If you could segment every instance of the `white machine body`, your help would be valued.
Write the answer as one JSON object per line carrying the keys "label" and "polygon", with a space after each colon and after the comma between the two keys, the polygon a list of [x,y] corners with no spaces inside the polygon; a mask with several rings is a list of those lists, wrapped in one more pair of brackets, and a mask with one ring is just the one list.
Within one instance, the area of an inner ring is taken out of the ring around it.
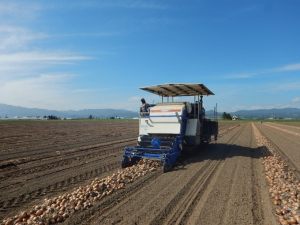
{"label": "white machine body", "polygon": [[[165,134],[167,135],[172,134],[180,134],[182,127],[182,115],[184,110],[187,110],[187,113],[191,113],[191,107],[189,103],[181,102],[179,103],[162,103],[150,108],[149,116],[145,117],[141,117],[139,123],[139,136],[154,134],[160,134],[158,135]],[[192,118],[187,120],[185,135],[188,139],[201,139],[196,137],[200,135],[200,120]]]}

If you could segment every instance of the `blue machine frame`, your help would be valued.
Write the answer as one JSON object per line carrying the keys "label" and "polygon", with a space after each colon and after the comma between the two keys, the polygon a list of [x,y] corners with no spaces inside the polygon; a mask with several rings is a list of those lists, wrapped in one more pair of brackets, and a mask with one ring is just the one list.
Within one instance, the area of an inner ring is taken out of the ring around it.
{"label": "blue machine frame", "polygon": [[153,136],[151,143],[151,147],[144,147],[140,146],[130,147],[125,147],[123,156],[122,165],[123,168],[128,166],[143,158],[144,159],[148,159],[161,161],[163,165],[163,171],[166,172],[170,170],[174,165],[181,154],[183,141],[185,133],[187,121],[187,114],[186,110],[184,110],[181,117],[181,127],[180,134],[174,136],[171,143],[170,147],[161,147],[161,137],[157,136]]}

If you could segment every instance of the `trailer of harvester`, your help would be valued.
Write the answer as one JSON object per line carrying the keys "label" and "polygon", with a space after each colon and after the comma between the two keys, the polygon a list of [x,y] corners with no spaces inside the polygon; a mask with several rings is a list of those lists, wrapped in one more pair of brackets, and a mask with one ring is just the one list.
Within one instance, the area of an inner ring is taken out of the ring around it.
{"label": "trailer of harvester", "polygon": [[[186,146],[196,146],[216,140],[218,136],[218,125],[216,109],[214,111],[214,119],[207,119],[205,116],[205,110],[203,106],[203,96],[215,95],[204,84],[164,84],[152,86],[140,88],[143,90],[160,96],[162,100],[160,103],[151,106],[147,112],[140,112],[139,123],[139,134],[136,146],[125,147],[123,155],[122,166],[123,168],[133,164],[142,158],[161,161],[163,170],[165,172],[169,171],[174,165]],[[179,97],[186,97],[187,95],[193,97],[193,101],[178,101]]]}

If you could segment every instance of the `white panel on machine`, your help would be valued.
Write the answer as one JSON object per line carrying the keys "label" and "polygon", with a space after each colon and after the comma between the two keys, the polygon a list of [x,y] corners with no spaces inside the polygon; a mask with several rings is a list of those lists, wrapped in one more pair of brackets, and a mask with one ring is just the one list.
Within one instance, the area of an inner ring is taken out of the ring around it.
{"label": "white panel on machine", "polygon": [[155,106],[150,109],[150,113],[149,117],[145,118],[140,118],[140,135],[155,134],[179,134],[181,130],[181,117],[186,104],[182,103],[175,103],[177,104],[172,103],[168,104],[164,103],[166,104],[160,104]]}

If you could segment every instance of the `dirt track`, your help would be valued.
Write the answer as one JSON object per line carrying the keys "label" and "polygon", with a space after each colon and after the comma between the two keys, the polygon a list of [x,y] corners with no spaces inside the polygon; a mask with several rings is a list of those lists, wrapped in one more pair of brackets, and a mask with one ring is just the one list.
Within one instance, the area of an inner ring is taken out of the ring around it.
{"label": "dirt track", "polygon": [[[86,210],[78,212],[63,223],[66,224],[188,224],[278,224],[272,213],[272,208],[261,162],[261,158],[266,154],[265,149],[257,148],[251,123],[221,124],[220,129],[221,136],[218,142],[187,152],[182,158],[173,171],[163,174],[159,171],[150,173],[100,201],[92,207]],[[6,148],[1,148],[1,160],[0,165],[5,165],[0,170],[0,218],[12,215],[21,210],[41,201],[45,197],[54,196],[83,184],[95,177],[104,177],[119,168],[121,151],[124,146],[135,144],[137,132],[136,123],[127,123],[121,124],[102,126],[99,131],[99,124],[90,126],[91,134],[83,137],[79,134],[85,130],[85,126],[78,128],[75,133],[71,125],[66,130],[64,135],[53,138],[45,138],[39,144],[35,145],[37,138],[23,140],[19,136],[21,144],[15,145],[14,141],[7,142],[9,137],[0,138],[1,143],[6,146],[13,145],[8,152]],[[262,124],[256,124],[257,128],[270,140],[275,143],[277,139],[291,138],[291,143],[300,146],[296,139],[286,134],[279,134],[280,131]],[[292,144],[287,144],[277,147],[293,165],[300,161],[292,161],[298,153]],[[53,124],[50,133],[61,127]],[[127,128],[128,133],[113,135]],[[22,159],[18,158],[16,152],[23,154]],[[9,135],[14,139],[19,135]],[[75,139],[65,139],[71,135]],[[41,147],[41,155],[36,153]],[[65,145],[59,147],[65,141]]]}

